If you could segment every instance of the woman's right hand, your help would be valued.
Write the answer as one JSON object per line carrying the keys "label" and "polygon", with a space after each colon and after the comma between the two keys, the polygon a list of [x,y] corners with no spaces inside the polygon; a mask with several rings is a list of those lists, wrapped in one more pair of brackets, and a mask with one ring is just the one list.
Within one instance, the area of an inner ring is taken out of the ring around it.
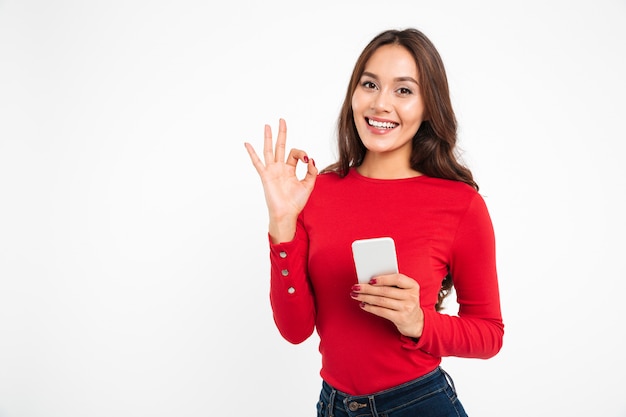
{"label": "woman's right hand", "polygon": [[[285,159],[287,129],[285,119],[279,119],[279,130],[274,149],[271,129],[270,125],[265,125],[264,136],[263,161],[259,158],[251,144],[245,143],[246,148],[254,166],[258,173],[262,182],[269,216],[269,232],[271,239],[274,243],[291,241],[295,234],[297,217],[304,207],[313,189],[318,172],[313,160],[309,158],[304,151],[296,149],[291,150],[286,160]],[[296,166],[299,160],[308,165],[305,177],[301,180],[296,177]]]}

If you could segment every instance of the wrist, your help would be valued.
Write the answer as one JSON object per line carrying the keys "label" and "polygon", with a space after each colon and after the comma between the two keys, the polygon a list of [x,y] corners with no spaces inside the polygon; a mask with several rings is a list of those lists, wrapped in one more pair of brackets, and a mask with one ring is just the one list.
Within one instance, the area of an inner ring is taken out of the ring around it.
{"label": "wrist", "polygon": [[401,330],[401,334],[407,337],[412,339],[417,342],[422,335],[424,328],[424,317],[422,313],[419,320],[411,326],[407,328]]}
{"label": "wrist", "polygon": [[418,326],[405,333],[403,333],[405,336],[415,340],[416,342],[422,336],[423,332],[423,326]]}
{"label": "wrist", "polygon": [[268,225],[269,235],[272,243],[279,243],[292,241],[295,235],[297,218],[284,218],[280,219],[270,219],[269,226]]}

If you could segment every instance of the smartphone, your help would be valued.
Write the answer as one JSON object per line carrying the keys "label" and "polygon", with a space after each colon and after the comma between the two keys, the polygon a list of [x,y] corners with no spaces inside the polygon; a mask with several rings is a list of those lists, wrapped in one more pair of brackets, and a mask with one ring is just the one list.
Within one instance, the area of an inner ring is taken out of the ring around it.
{"label": "smartphone", "polygon": [[359,283],[368,283],[372,277],[387,274],[398,273],[398,268],[395,244],[394,240],[390,237],[381,237],[377,238],[362,239],[356,240],[352,243],[352,252],[358,280]]}

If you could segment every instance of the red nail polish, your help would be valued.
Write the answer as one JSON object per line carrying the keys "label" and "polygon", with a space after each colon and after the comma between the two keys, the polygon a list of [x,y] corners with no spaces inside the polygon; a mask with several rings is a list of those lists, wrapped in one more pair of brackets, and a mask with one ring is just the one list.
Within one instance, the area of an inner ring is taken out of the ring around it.
{"label": "red nail polish", "polygon": [[309,162],[309,160],[308,156],[305,155],[303,158],[304,162],[307,163]]}
{"label": "red nail polish", "polygon": [[359,304],[361,308],[364,308],[366,304],[365,302],[362,302]]}
{"label": "red nail polish", "polygon": [[315,161],[314,159],[310,160],[312,161],[313,166],[316,166]]}
{"label": "red nail polish", "polygon": [[353,291],[353,292],[350,293],[350,295],[353,299],[354,298],[358,297],[359,294],[358,293]]}
{"label": "red nail polish", "polygon": [[377,282],[378,281],[374,278],[372,278],[369,282],[370,285],[375,285]]}
{"label": "red nail polish", "polygon": [[356,291],[355,292],[362,290],[361,289],[360,285],[356,284],[351,287],[352,291]]}

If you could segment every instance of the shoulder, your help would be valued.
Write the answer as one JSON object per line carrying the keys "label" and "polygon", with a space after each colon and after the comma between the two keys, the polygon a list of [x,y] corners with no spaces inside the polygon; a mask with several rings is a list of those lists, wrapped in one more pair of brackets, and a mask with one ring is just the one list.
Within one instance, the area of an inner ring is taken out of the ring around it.
{"label": "shoulder", "polygon": [[435,196],[447,200],[453,200],[459,203],[463,203],[468,204],[475,199],[481,197],[477,190],[468,184],[461,181],[430,177],[427,176],[422,180],[425,187],[429,188],[429,192]]}
{"label": "shoulder", "polygon": [[316,180],[317,182],[330,183],[336,182],[341,180],[342,179],[337,172],[331,171],[324,171],[326,172],[319,173]]}
{"label": "shoulder", "polygon": [[345,182],[346,177],[341,177],[338,173],[334,172],[324,172],[317,175],[314,192],[318,191],[317,192],[334,188],[341,185]]}

